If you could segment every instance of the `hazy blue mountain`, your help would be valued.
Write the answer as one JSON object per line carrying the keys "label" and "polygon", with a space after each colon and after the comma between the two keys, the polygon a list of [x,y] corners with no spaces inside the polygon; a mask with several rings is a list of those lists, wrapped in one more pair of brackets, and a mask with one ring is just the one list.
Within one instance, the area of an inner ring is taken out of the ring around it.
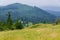
{"label": "hazy blue mountain", "polygon": [[46,11],[34,6],[34,7],[22,4],[16,3],[14,4],[9,5],[1,7],[0,8],[0,20],[4,20],[7,19],[7,14],[10,10],[12,17],[12,18],[15,22],[17,19],[20,19],[24,21],[25,23],[29,21],[29,22],[38,23],[43,21],[50,22],[55,22],[56,16],[51,14],[47,12]]}
{"label": "hazy blue mountain", "polygon": [[55,15],[59,17],[60,15],[60,11],[57,11],[47,10],[48,12]]}
{"label": "hazy blue mountain", "polygon": [[60,15],[60,7],[42,7],[42,9],[43,9],[50,13],[59,17]]}
{"label": "hazy blue mountain", "polygon": [[60,11],[60,7],[52,6],[45,6],[40,8],[43,8],[41,9],[49,10],[56,11]]}

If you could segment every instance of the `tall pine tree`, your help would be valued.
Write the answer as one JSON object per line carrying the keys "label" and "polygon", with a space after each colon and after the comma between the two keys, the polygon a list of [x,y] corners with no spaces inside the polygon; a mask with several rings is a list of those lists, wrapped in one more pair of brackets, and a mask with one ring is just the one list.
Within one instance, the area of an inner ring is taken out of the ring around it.
{"label": "tall pine tree", "polygon": [[10,29],[12,29],[12,24],[13,24],[11,16],[11,14],[12,13],[8,12],[7,24],[7,28]]}

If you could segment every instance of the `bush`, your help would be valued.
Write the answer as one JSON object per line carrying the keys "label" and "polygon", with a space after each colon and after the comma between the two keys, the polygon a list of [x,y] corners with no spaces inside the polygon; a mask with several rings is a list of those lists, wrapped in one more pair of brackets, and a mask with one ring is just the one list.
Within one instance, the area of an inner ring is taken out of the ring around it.
{"label": "bush", "polygon": [[59,18],[56,20],[56,24],[60,24],[60,19]]}
{"label": "bush", "polygon": [[23,23],[20,19],[19,21],[17,21],[15,25],[16,27],[16,29],[23,29],[24,28]]}

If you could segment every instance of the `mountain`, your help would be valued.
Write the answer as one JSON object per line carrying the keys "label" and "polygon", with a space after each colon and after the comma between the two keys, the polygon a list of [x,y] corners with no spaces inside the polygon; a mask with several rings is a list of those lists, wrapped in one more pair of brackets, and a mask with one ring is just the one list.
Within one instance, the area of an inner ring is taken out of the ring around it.
{"label": "mountain", "polygon": [[56,11],[48,10],[46,11],[48,12],[55,15],[59,17],[60,15],[60,11]]}
{"label": "mountain", "polygon": [[44,21],[49,22],[55,22],[56,18],[56,16],[49,13],[44,10],[41,9],[35,6],[34,7],[22,4],[16,3],[12,4],[6,6],[0,7],[0,20],[6,20],[7,18],[7,13],[10,12],[11,12],[12,17],[13,21],[16,21],[18,17],[18,19],[20,19],[24,21],[24,23],[27,23],[28,21],[34,23],[39,23]]}
{"label": "mountain", "polygon": [[45,6],[40,8],[43,8],[41,9],[49,10],[56,11],[60,11],[60,7],[54,6]]}
{"label": "mountain", "polygon": [[52,14],[57,16],[58,18],[60,15],[60,7],[43,7],[41,8]]}

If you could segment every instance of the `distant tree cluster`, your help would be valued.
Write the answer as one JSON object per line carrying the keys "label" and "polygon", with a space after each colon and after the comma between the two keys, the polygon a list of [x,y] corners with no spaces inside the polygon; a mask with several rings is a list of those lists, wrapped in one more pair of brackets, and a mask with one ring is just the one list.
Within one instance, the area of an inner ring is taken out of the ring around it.
{"label": "distant tree cluster", "polygon": [[1,22],[0,20],[0,31],[9,30],[21,29],[25,28],[24,27],[23,22],[21,20],[17,20],[14,24],[11,17],[11,13],[9,11],[8,13],[8,17],[6,21],[7,22]]}

